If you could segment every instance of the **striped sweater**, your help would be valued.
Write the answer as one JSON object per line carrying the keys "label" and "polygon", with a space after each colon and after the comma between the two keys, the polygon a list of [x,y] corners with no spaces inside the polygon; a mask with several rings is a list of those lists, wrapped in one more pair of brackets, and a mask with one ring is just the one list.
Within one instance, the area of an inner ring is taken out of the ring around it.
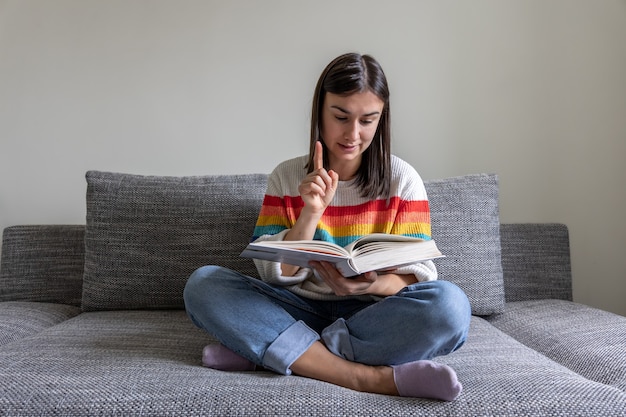
{"label": "striped sweater", "polygon": [[[359,190],[353,181],[340,181],[333,200],[326,210],[317,226],[314,239],[333,242],[341,246],[345,246],[362,236],[374,233],[398,234],[426,239],[431,239],[430,214],[426,192],[420,176],[409,164],[397,157],[391,156],[391,189],[389,201],[382,199],[373,200],[361,197]],[[281,240],[296,221],[303,207],[303,202],[298,191],[299,184],[306,175],[306,155],[280,163],[269,176],[267,190],[254,231],[252,240]],[[308,298],[330,300],[343,298],[333,294],[332,290],[308,268],[301,269],[295,276],[287,277],[281,275],[280,264],[271,261],[255,260],[256,266],[262,279],[269,283],[287,286],[292,292]],[[431,260],[399,268],[396,273],[413,273],[419,281],[433,280],[437,278],[436,268]]]}

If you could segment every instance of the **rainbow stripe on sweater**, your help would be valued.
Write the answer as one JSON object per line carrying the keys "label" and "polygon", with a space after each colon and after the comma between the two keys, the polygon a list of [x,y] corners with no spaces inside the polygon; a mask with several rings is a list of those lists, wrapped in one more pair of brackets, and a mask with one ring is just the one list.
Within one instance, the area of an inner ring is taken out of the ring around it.
{"label": "rainbow stripe on sweater", "polygon": [[[386,200],[375,200],[356,205],[338,206],[329,206],[320,220],[313,239],[333,242],[341,246],[345,246],[362,236],[374,233],[383,233],[396,234],[427,239],[431,239],[430,213],[428,201],[406,201],[396,196]],[[298,218],[303,207],[303,201],[300,196],[294,197],[290,196],[280,197],[266,195],[253,233],[252,242],[263,235],[274,235],[292,227]]]}

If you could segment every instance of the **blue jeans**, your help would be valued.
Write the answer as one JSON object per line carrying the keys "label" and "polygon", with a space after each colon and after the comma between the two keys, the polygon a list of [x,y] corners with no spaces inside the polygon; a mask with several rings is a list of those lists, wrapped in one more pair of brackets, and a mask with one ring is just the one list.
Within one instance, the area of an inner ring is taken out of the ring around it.
{"label": "blue jeans", "polygon": [[470,305],[465,293],[449,281],[429,281],[410,285],[396,294],[378,301],[349,298],[338,301],[320,301],[301,297],[282,287],[268,284],[262,281],[219,266],[206,266],[198,269],[189,278],[184,291],[185,304],[188,315],[197,326],[212,334],[226,347],[257,364],[284,375],[291,374],[290,367],[316,340],[321,340],[331,352],[348,360],[370,365],[395,365],[447,354],[459,348],[466,340],[470,319]]}

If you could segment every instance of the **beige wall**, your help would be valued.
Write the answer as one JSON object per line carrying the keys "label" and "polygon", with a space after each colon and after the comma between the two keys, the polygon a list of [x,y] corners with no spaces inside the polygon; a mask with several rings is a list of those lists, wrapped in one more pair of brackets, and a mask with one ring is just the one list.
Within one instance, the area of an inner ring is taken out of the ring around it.
{"label": "beige wall", "polygon": [[575,300],[626,315],[626,161],[626,0],[426,1],[252,1],[0,0],[0,226],[34,223],[84,223],[84,172],[89,169],[168,175],[269,172],[280,160],[306,152],[309,104],[316,77],[330,59],[345,51],[368,52],[380,59],[391,82],[395,153],[412,163],[426,179],[482,172],[498,172],[501,182],[501,217],[504,222],[565,222],[571,229]]}

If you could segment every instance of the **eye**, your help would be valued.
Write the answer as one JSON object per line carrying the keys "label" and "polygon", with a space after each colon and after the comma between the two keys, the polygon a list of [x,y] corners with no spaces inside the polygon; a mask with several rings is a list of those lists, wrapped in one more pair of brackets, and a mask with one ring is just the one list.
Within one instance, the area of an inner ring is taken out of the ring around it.
{"label": "eye", "polygon": [[347,121],[348,118],[343,116],[335,116],[336,120],[337,120],[342,122]]}
{"label": "eye", "polygon": [[361,120],[361,124],[365,125],[369,125],[373,123],[373,120],[369,119],[365,119],[367,120]]}

